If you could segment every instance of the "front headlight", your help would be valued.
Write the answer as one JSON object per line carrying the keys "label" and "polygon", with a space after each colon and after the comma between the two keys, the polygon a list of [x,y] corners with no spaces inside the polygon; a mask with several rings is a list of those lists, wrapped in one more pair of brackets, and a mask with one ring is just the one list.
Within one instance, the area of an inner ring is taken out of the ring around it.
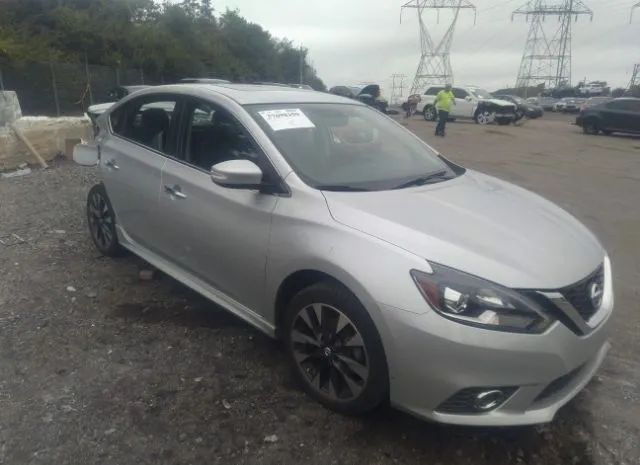
{"label": "front headlight", "polygon": [[461,323],[489,329],[512,332],[543,333],[555,320],[533,301],[520,293],[499,285],[453,269],[429,262],[434,273],[430,274],[416,270],[411,271],[412,276],[422,294],[431,306],[443,316]]}

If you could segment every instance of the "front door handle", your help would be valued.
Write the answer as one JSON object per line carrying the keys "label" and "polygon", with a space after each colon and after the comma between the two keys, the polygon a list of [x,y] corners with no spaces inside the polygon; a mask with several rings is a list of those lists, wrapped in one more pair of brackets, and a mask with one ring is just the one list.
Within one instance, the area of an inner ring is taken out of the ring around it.
{"label": "front door handle", "polygon": [[180,186],[176,184],[172,186],[166,185],[164,187],[165,192],[172,196],[176,198],[182,199],[186,199],[187,197],[181,190]]}
{"label": "front door handle", "polygon": [[115,170],[117,170],[119,169],[119,165],[117,163],[115,159],[110,159],[106,161],[105,162],[105,166],[106,166]]}

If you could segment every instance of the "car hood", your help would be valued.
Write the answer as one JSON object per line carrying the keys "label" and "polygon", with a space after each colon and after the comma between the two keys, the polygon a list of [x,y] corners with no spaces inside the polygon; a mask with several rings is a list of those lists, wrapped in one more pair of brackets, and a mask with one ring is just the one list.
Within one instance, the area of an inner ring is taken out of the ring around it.
{"label": "car hood", "polygon": [[424,258],[514,288],[543,289],[556,289],[575,283],[593,271],[604,260],[604,250],[592,233],[568,213],[537,195],[508,183],[477,172],[469,171],[453,180],[415,188],[365,193],[323,191],[332,217],[340,223],[395,245]]}
{"label": "car hood", "polygon": [[486,99],[479,99],[484,102],[488,102],[494,104],[498,106],[507,106],[514,107],[517,105],[509,101],[497,99],[495,98],[488,98],[490,99],[484,98]]}

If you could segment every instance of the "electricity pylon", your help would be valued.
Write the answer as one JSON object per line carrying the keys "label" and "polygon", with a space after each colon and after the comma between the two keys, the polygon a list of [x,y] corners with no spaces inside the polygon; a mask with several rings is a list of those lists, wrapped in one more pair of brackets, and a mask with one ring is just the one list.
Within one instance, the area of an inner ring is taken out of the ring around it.
{"label": "electricity pylon", "polygon": [[640,63],[634,65],[634,68],[630,82],[627,89],[631,90],[633,87],[638,86],[640,87]]}
{"label": "electricity pylon", "polygon": [[640,8],[640,2],[638,2],[638,3],[632,6],[631,10],[630,19],[630,23],[631,23],[633,19],[633,15],[636,8]]}
{"label": "electricity pylon", "polygon": [[[512,13],[512,20],[517,15],[523,15],[530,24],[527,40],[521,62],[515,87],[526,87],[542,83],[547,87],[559,87],[571,84],[571,26],[572,20],[577,20],[579,16],[588,15],[593,20],[593,12],[581,0],[529,0],[526,4]],[[552,29],[544,24],[547,17],[558,17],[558,26]]]}
{"label": "electricity pylon", "polygon": [[[421,56],[409,94],[422,93],[429,84],[438,84],[453,83],[453,74],[450,62],[450,51],[454,33],[460,10],[465,9],[473,9],[475,22],[476,7],[467,0],[410,0],[401,7],[401,15],[403,9],[408,8],[416,9],[418,18],[421,50]],[[423,20],[423,11],[428,10],[435,10],[439,18],[440,10],[454,10],[454,14],[447,30],[441,40],[436,45]]]}

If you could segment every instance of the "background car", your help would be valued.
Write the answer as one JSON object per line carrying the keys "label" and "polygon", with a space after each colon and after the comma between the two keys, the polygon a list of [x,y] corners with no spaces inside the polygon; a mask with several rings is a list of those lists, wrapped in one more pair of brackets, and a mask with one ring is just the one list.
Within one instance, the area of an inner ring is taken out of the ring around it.
{"label": "background car", "polygon": [[534,119],[543,116],[544,112],[540,106],[533,103],[529,102],[518,96],[512,95],[498,94],[494,94],[494,97],[503,100],[513,102],[516,106],[516,118],[520,119],[523,117]]}
{"label": "background car", "polygon": [[555,111],[566,113],[576,113],[580,111],[580,107],[586,100],[582,98],[570,97],[566,97],[559,100],[555,105]]}
{"label": "background car", "polygon": [[108,91],[105,97],[106,102],[89,106],[86,112],[86,114],[91,121],[95,132],[97,130],[96,121],[99,116],[113,106],[113,104],[125,97],[133,93],[151,87],[147,85],[134,85],[132,86],[118,86]]}
{"label": "background car", "polygon": [[593,106],[594,106],[611,101],[613,99],[610,97],[599,96],[597,97],[592,97],[585,100],[581,106],[580,110],[582,111]]}
{"label": "background car", "polygon": [[[489,124],[495,121],[501,125],[509,124],[516,120],[516,105],[512,102],[498,99],[493,97],[488,91],[476,86],[456,86],[451,88],[455,98],[455,104],[452,108],[449,114],[450,118],[465,118],[474,120],[478,124]],[[436,100],[437,93],[444,89],[444,86],[432,86],[426,90],[416,111],[422,113],[425,120],[430,121],[436,121],[437,117]]]}
{"label": "background car", "polygon": [[640,99],[636,98],[620,98],[584,109],[576,119],[576,124],[583,128],[584,133],[595,135],[601,132],[607,135],[615,132],[636,133],[640,133]]}
{"label": "background car", "polygon": [[388,101],[382,96],[380,86],[376,84],[368,84],[370,85],[358,86],[351,86],[341,85],[332,87],[329,91],[332,94],[354,99],[360,101],[381,111],[386,114],[388,110]]}

